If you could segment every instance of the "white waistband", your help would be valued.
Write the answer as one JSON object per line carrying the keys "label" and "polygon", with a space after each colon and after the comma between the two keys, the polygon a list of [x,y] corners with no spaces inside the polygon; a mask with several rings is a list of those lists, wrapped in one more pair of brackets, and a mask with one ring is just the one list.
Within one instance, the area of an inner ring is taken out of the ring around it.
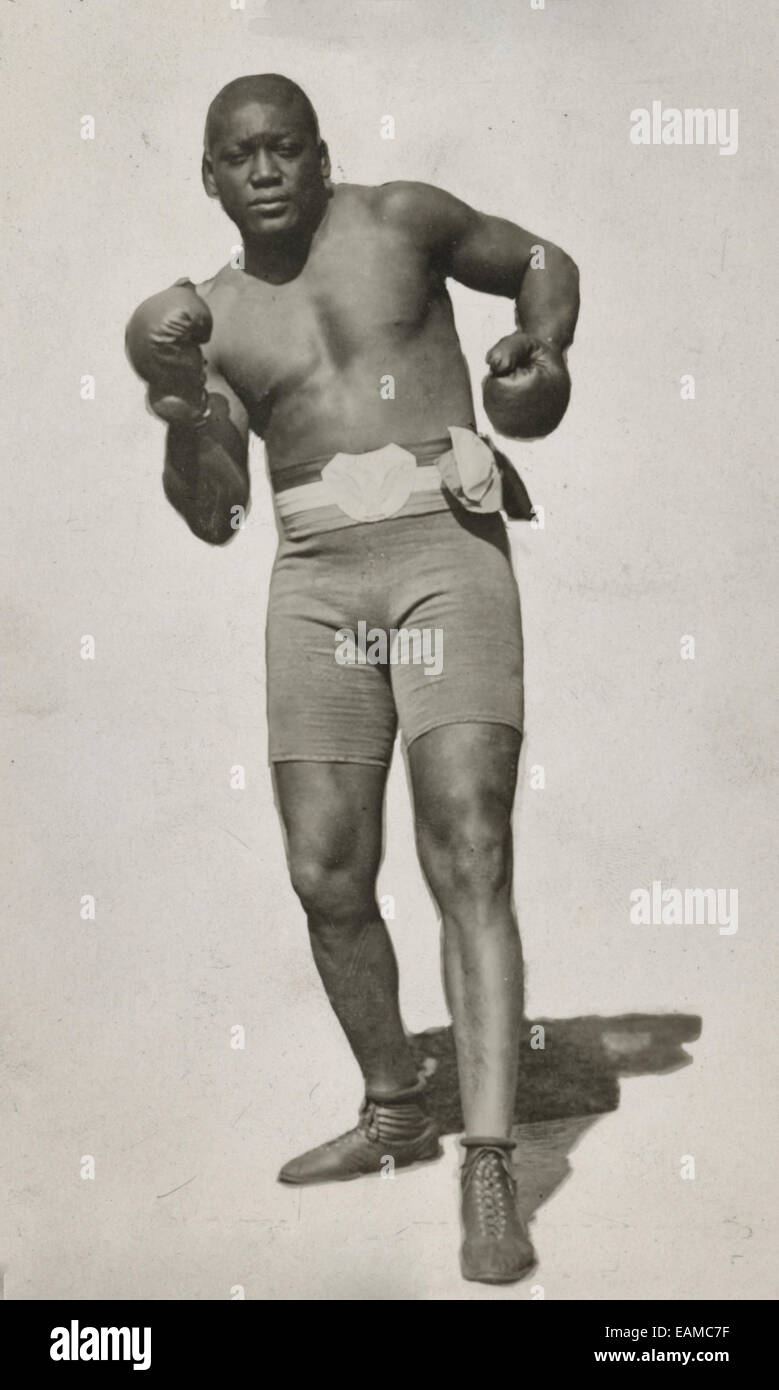
{"label": "white waistband", "polygon": [[[275,499],[278,512],[281,517],[333,505],[333,497],[323,481],[319,480],[288,489],[277,494]],[[411,492],[427,492],[440,491],[442,479],[437,463],[428,465],[417,465],[411,487]]]}

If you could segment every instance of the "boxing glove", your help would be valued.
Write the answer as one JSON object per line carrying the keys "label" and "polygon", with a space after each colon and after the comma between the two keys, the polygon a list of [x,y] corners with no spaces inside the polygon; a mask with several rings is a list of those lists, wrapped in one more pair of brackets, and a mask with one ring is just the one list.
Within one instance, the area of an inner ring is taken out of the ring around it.
{"label": "boxing glove", "polygon": [[498,433],[510,438],[531,438],[547,435],[560,423],[568,404],[571,386],[569,374],[561,351],[554,345],[520,331],[503,339],[491,349],[486,358],[491,371],[482,384],[483,405],[491,424]]}
{"label": "boxing glove", "polygon": [[205,387],[205,362],[199,345],[210,339],[213,323],[208,305],[196,292],[191,280],[181,279],[169,288],[144,301],[131,317],[126,332],[127,351],[135,371],[149,384],[148,401],[153,412],[167,422],[196,426],[208,419],[208,399]]}

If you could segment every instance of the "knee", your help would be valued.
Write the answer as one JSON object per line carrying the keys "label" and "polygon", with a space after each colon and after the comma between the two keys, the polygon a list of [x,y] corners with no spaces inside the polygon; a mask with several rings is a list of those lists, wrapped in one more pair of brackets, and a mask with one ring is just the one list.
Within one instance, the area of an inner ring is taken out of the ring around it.
{"label": "knee", "polygon": [[349,859],[333,862],[321,854],[297,850],[289,854],[289,869],[292,886],[301,903],[313,930],[324,931],[331,925],[338,925],[363,918],[374,898],[374,884],[372,878],[360,866]]}
{"label": "knee", "polygon": [[492,899],[509,891],[512,872],[512,842],[510,812],[498,804],[487,801],[447,808],[445,814],[437,814],[434,820],[418,825],[418,838],[421,862],[435,896],[441,906],[453,903]]}

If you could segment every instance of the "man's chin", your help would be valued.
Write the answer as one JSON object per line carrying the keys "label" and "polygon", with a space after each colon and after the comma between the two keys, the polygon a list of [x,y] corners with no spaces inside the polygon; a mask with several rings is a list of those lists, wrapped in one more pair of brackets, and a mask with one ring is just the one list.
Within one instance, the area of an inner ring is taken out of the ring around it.
{"label": "man's chin", "polygon": [[249,214],[243,213],[241,230],[244,234],[256,239],[274,236],[280,232],[288,233],[296,227],[299,221],[298,210],[290,204],[276,208],[271,206],[267,209],[255,208],[249,210]]}

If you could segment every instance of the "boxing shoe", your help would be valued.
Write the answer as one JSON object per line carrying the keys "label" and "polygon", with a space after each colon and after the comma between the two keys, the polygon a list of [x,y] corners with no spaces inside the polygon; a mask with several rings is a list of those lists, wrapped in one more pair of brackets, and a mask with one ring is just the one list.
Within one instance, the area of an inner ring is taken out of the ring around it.
{"label": "boxing shoe", "polygon": [[464,1237],[461,1253],[461,1268],[464,1279],[493,1284],[515,1282],[535,1264],[536,1256],[526,1229],[516,1209],[516,1186],[511,1167],[510,1153],[516,1144],[510,1139],[476,1137],[462,1140],[467,1152],[461,1173],[462,1195],[462,1217]]}
{"label": "boxing shoe", "polygon": [[282,1167],[277,1179],[285,1183],[301,1185],[333,1181],[345,1181],[381,1171],[390,1157],[395,1168],[406,1167],[417,1162],[439,1158],[442,1153],[437,1125],[425,1112],[419,1102],[424,1086],[420,1084],[390,1096],[372,1097],[367,1094],[360,1108],[357,1127],[291,1160]]}

